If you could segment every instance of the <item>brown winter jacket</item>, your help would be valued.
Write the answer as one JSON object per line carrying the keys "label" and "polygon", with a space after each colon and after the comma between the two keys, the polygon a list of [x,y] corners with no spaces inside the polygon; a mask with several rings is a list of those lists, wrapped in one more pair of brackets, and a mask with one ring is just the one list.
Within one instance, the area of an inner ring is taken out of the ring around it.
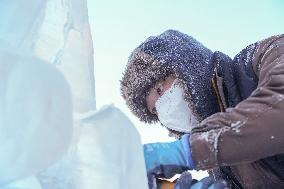
{"label": "brown winter jacket", "polygon": [[278,35],[259,42],[254,53],[252,63],[254,71],[259,80],[257,87],[248,98],[239,103],[235,108],[229,108],[224,112],[216,113],[202,121],[200,125],[193,130],[190,140],[190,144],[193,158],[198,170],[206,170],[222,166],[230,166],[234,175],[244,188],[251,189],[267,188],[269,189],[284,188],[284,181],[263,166],[259,160],[268,157],[284,153],[284,35]]}

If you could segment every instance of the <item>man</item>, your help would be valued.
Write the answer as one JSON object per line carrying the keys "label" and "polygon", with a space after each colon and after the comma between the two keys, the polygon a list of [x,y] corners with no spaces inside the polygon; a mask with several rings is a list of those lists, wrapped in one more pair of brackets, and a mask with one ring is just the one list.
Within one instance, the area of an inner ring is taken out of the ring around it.
{"label": "man", "polygon": [[181,136],[179,140],[171,143],[160,143],[144,145],[144,151],[150,188],[155,188],[156,178],[163,177],[167,178],[188,169],[203,170],[209,170],[210,176],[216,180],[223,178],[230,182],[230,188],[284,188],[284,140],[283,135],[284,129],[283,125],[284,99],[284,35],[274,36],[250,45],[237,54],[233,60],[222,52],[213,52],[192,37],[174,30],[169,30],[158,36],[149,38],[132,52],[125,72],[121,82],[121,88],[122,94],[132,112],[143,122],[152,123],[159,121],[170,130]]}

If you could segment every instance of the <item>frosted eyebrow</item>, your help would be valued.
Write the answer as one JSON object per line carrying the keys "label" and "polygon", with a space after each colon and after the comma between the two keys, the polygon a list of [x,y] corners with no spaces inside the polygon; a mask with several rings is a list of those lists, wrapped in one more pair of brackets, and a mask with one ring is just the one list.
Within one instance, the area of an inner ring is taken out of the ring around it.
{"label": "frosted eyebrow", "polygon": [[157,88],[162,87],[163,83],[162,81],[158,82],[157,82],[154,87],[154,89],[159,89]]}

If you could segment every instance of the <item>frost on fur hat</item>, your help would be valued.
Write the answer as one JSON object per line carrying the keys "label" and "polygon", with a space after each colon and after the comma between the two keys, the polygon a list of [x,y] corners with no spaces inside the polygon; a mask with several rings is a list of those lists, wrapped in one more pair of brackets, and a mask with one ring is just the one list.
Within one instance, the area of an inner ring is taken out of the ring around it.
{"label": "frost on fur hat", "polygon": [[166,77],[170,74],[173,74],[181,80],[185,86],[190,104],[201,120],[215,112],[216,112],[217,106],[213,92],[211,89],[210,83],[214,70],[214,66],[212,62],[213,52],[192,37],[175,30],[168,30],[160,35],[154,37],[150,37],[133,51],[129,58],[128,63],[121,82],[121,93],[131,111],[142,121],[148,123],[152,123],[157,121],[158,117],[150,112],[147,108],[146,101],[146,97],[149,92],[150,88],[154,86],[156,82]]}

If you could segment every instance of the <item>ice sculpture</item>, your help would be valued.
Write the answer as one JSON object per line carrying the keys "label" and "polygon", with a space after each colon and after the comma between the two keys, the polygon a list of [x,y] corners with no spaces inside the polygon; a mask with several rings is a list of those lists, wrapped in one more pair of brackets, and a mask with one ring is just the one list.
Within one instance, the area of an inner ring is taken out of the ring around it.
{"label": "ice sculpture", "polygon": [[78,155],[80,158],[80,162],[77,173],[82,173],[77,176],[78,180],[78,188],[87,189],[101,188],[118,189],[144,189],[148,188],[147,184],[146,173],[140,135],[134,126],[126,116],[117,108],[112,105],[104,107],[100,110],[80,119],[82,128],[81,133],[81,137],[78,144]]}
{"label": "ice sculpture", "polygon": [[[0,188],[9,183],[35,174],[58,161],[66,152],[71,140],[73,128],[72,117],[71,95],[69,86],[62,74],[53,66],[33,57],[22,57],[6,51],[0,51],[0,155]],[[36,178],[30,178],[24,183],[34,185]],[[14,186],[11,188],[18,188]]]}
{"label": "ice sculpture", "polygon": [[6,0],[0,0],[0,46],[4,44],[9,44],[14,51],[23,54],[30,54],[38,57],[57,66],[64,74],[71,86],[71,90],[73,95],[74,112],[83,113],[91,110],[95,110],[95,85],[93,59],[93,48],[90,28],[88,20],[87,1],[83,0],[31,0],[28,2],[24,0],[16,0],[12,1]]}
{"label": "ice sculpture", "polygon": [[[56,163],[42,171],[35,176],[30,172],[12,179],[25,179],[5,186],[0,181],[0,188],[27,189],[90,189],[97,188],[128,189],[143,189],[147,188],[146,176],[140,136],[133,125],[121,111],[113,106],[109,106],[96,112],[94,71],[93,58],[93,46],[88,18],[87,1],[83,0],[0,0],[0,48],[15,52],[27,56],[34,56],[54,65],[62,72],[69,83],[71,88],[73,105],[74,125],[73,134],[68,152]],[[35,97],[39,98],[42,96],[47,97],[49,93],[43,84],[40,88],[42,93]],[[63,115],[71,111],[71,107],[66,104],[65,109],[59,109]],[[56,142],[60,145],[67,145],[62,136],[62,141],[47,141],[47,145]],[[58,82],[50,75],[50,82],[57,87]],[[22,61],[22,67],[28,71],[30,67],[27,63]],[[63,129],[60,133],[70,136],[71,131]],[[38,79],[46,73],[42,70],[38,70]],[[49,155],[37,157],[41,159],[48,159]],[[57,94],[51,94],[60,97],[62,86]],[[33,89],[36,85],[31,82],[29,88]],[[6,126],[1,121],[1,127]],[[33,176],[27,178],[24,176]],[[6,70],[2,70],[4,74]]]}
{"label": "ice sculpture", "polygon": [[71,148],[63,160],[50,168],[38,177],[42,185],[42,189],[89,189],[100,188],[123,189],[147,189],[147,184],[146,173],[140,135],[129,119],[117,108],[112,105],[108,105],[97,111],[87,113],[75,116],[75,127],[73,140]]}

